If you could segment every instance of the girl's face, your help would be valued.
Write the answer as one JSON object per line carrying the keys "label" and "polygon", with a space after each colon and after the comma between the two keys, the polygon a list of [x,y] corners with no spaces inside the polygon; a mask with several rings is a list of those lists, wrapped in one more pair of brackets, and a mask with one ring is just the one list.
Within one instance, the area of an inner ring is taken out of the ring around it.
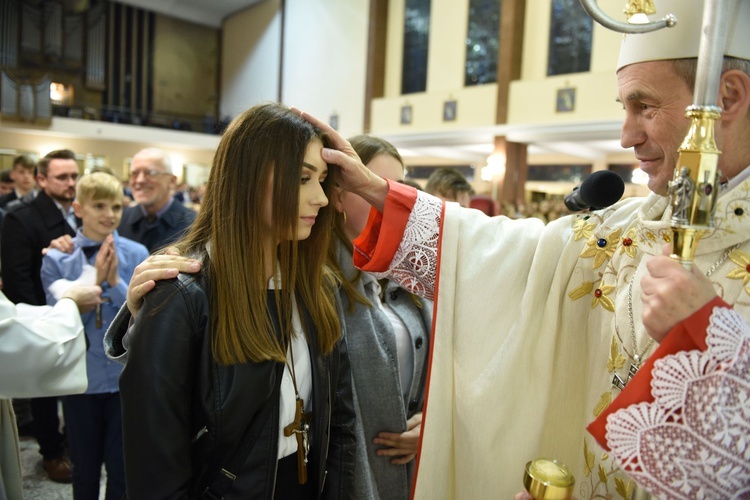
{"label": "girl's face", "polygon": [[[345,191],[341,191],[338,198],[336,205],[337,210],[346,214],[346,221],[344,232],[350,240],[354,240],[361,233],[365,226],[368,218],[371,206],[362,198],[352,193]],[[398,181],[404,181],[404,168],[398,160],[389,154],[385,153],[381,153],[372,158],[367,167],[376,174],[383,178]]]}
{"label": "girl's face", "polygon": [[[319,139],[315,139],[308,144],[303,162],[300,178],[299,203],[299,211],[297,225],[297,233],[294,239],[303,240],[309,237],[320,209],[328,205],[328,201],[322,185],[328,174],[328,167],[321,157],[322,143]],[[272,203],[273,173],[269,179],[266,191],[264,213],[263,219],[269,234],[273,234],[274,230]]]}
{"label": "girl's face", "polygon": [[322,183],[326,180],[328,173],[328,167],[320,155],[324,144],[316,138],[307,147],[301,173],[299,197],[299,218],[296,239],[303,240],[309,237],[320,209],[328,205],[328,201]]}

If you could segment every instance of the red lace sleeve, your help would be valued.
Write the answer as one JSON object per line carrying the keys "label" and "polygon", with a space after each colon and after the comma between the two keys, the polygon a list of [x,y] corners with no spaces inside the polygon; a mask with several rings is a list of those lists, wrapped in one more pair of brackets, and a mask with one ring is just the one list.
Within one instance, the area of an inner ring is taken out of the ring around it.
{"label": "red lace sleeve", "polygon": [[383,214],[371,208],[367,224],[360,236],[354,240],[354,263],[356,267],[368,272],[382,272],[387,270],[402,240],[409,217],[417,199],[417,190],[409,186],[394,181],[388,180],[389,188]]}

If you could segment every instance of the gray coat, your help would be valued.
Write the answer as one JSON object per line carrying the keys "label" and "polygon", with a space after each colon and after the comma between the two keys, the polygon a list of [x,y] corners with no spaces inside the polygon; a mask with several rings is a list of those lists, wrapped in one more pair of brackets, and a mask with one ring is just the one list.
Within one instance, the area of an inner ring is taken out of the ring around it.
{"label": "gray coat", "polygon": [[[375,306],[369,307],[356,303],[353,310],[349,311],[349,302],[343,291],[338,292],[343,311],[342,326],[348,347],[353,381],[355,410],[358,416],[355,431],[357,439],[357,456],[355,472],[355,499],[405,500],[409,499],[415,460],[406,465],[394,465],[390,463],[391,457],[376,456],[376,450],[381,447],[371,441],[380,432],[405,432],[407,418],[422,410],[432,317],[432,302],[420,298],[421,309],[409,293],[392,282],[387,282],[384,299],[405,324],[412,340],[414,373],[408,399],[404,399],[401,388],[394,330],[385,314],[377,305],[379,300],[377,279],[363,272],[357,290]],[[340,245],[338,251],[339,263],[346,277],[351,278],[357,272],[352,263],[352,256],[344,246]]]}

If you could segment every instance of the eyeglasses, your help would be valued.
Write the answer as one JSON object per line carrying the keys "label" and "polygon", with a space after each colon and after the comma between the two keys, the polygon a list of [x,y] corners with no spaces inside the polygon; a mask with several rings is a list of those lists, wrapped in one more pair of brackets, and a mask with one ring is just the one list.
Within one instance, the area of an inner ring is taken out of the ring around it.
{"label": "eyeglasses", "polygon": [[60,182],[65,182],[69,180],[77,181],[79,174],[77,173],[73,173],[69,174],[62,174],[54,176],[48,176]]}
{"label": "eyeglasses", "polygon": [[160,175],[173,175],[169,172],[165,172],[155,169],[141,169],[139,170],[131,171],[129,176],[130,180],[134,180],[138,178],[142,173],[146,180],[152,180],[156,177]]}

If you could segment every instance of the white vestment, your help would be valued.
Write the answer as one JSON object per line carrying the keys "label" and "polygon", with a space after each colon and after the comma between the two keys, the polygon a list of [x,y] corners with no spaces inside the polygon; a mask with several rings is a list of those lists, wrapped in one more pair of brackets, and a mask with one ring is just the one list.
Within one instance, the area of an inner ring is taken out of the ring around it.
{"label": "white vestment", "polygon": [[15,419],[9,398],[51,396],[82,393],[87,389],[86,365],[85,361],[86,347],[82,321],[76,303],[71,300],[61,300],[54,307],[44,306],[14,305],[0,292],[0,498],[6,497],[10,499],[22,497],[21,473],[18,458],[18,442]]}
{"label": "white vestment", "polygon": [[[546,455],[566,463],[576,477],[575,495],[581,500],[600,495],[630,498],[635,485],[584,430],[620,391],[611,384],[616,373],[625,381],[635,353],[645,358],[653,347],[640,321],[641,313],[640,281],[645,271],[644,257],[663,253],[661,248],[671,240],[667,199],[658,195],[622,201],[612,207],[594,213],[563,217],[545,226],[538,220],[513,221],[503,217],[487,218],[483,213],[447,203],[443,213],[440,201],[421,192],[410,214],[403,238],[387,273],[407,288],[430,297],[437,277],[435,325],[415,497],[419,499],[464,499],[509,498],[523,489],[522,480],[526,461]],[[696,265],[710,276],[722,298],[733,306],[746,320],[750,318],[750,286],[744,287],[750,263],[750,181],[746,180],[720,198],[716,214],[716,228],[702,239],[696,255]],[[381,238],[390,230],[384,217]],[[378,270],[363,266],[369,273]]]}

